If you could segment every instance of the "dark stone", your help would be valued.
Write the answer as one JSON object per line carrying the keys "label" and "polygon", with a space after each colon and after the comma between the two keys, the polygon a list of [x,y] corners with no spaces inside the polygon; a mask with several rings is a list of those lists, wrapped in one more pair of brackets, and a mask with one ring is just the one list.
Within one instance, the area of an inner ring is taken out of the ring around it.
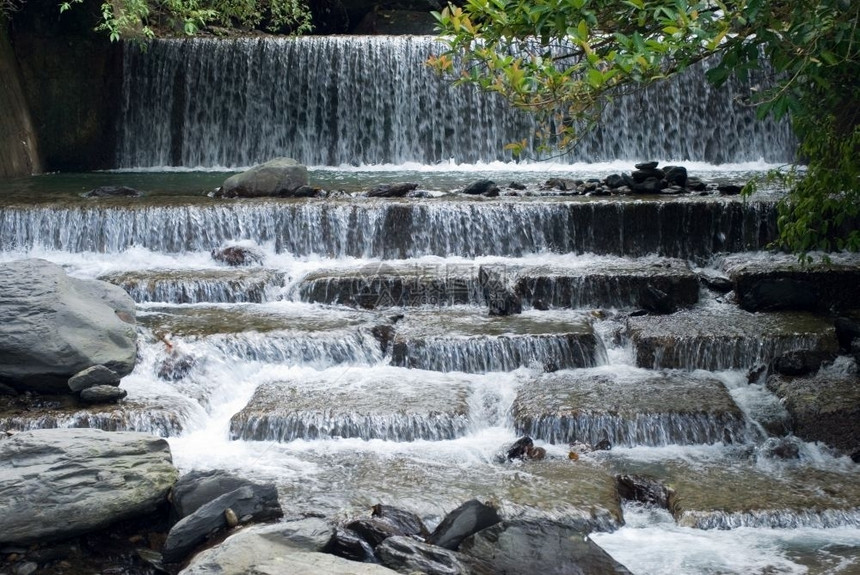
{"label": "dark stone", "polygon": [[764,383],[768,374],[768,366],[765,364],[759,364],[752,367],[748,370],[747,377],[747,382],[750,384],[760,384]]}
{"label": "dark stone", "polygon": [[390,537],[398,535],[406,535],[398,532],[394,525],[380,518],[363,518],[348,523],[345,528],[354,533],[369,544],[373,548],[375,548],[384,541]]}
{"label": "dark stone", "polygon": [[390,344],[393,340],[395,335],[395,328],[390,325],[377,325],[372,328],[371,333],[375,339],[379,342],[383,354],[387,352]]}
{"label": "dark stone", "polygon": [[666,195],[675,195],[685,193],[686,189],[680,186],[676,185],[669,185],[661,190],[661,194]]}
{"label": "dark stone", "polygon": [[507,460],[520,459],[525,458],[529,449],[533,447],[533,441],[531,437],[525,436],[516,441],[512,446],[508,448],[507,455]]}
{"label": "dark stone", "polygon": [[846,352],[852,352],[852,343],[856,340],[860,340],[860,323],[847,317],[838,317],[834,323],[836,336],[839,344],[840,350]]}
{"label": "dark stone", "polygon": [[521,183],[513,181],[509,183],[508,188],[521,191],[526,189],[525,185]]}
{"label": "dark stone", "polygon": [[686,168],[682,166],[665,166],[663,169],[665,175],[665,179],[669,185],[676,185],[686,189],[688,177]]}
{"label": "dark stone", "polygon": [[660,162],[654,161],[646,161],[648,162],[643,162],[635,164],[634,167],[638,170],[652,170],[656,169]]}
{"label": "dark stone", "polygon": [[484,179],[474,182],[463,188],[462,193],[469,195],[485,195],[493,191],[498,192],[499,190],[498,186],[493,181]]}
{"label": "dark stone", "polygon": [[372,516],[384,520],[395,527],[401,535],[413,535],[425,538],[429,536],[429,532],[420,517],[414,513],[392,506],[377,504],[372,507]]}
{"label": "dark stone", "polygon": [[144,194],[136,189],[124,186],[101,186],[83,194],[83,197],[90,198],[119,197],[140,197]]}
{"label": "dark stone", "polygon": [[791,460],[800,458],[800,441],[795,437],[780,437],[778,438],[768,438],[758,450],[759,455],[763,456],[769,459],[774,459]]}
{"label": "dark stone", "polygon": [[250,521],[265,521],[281,517],[283,513],[278,502],[277,490],[273,484],[261,485],[251,484],[222,495],[200,507],[176,523],[169,532],[162,551],[164,563],[175,563],[181,561],[197,546],[206,540],[212,533],[232,526],[227,518],[227,509],[231,510],[240,523],[246,523]]}
{"label": "dark stone", "polygon": [[202,471],[194,470],[182,476],[173,487],[170,498],[172,505],[174,520],[179,520],[191,514],[207,503],[225,494],[232,492],[241,487],[254,485],[254,483],[244,478],[233,475],[221,470]]}
{"label": "dark stone", "polygon": [[835,354],[817,350],[797,350],[788,352],[777,357],[772,361],[771,371],[778,374],[791,376],[804,375],[817,372],[821,367],[823,363],[832,362],[835,358]]}
{"label": "dark stone", "polygon": [[522,295],[515,289],[510,286],[504,275],[504,268],[497,269],[492,266],[480,266],[478,271],[479,283],[482,289],[483,295],[489,307],[489,316],[502,316],[513,315],[522,313]]}
{"label": "dark stone", "polygon": [[772,279],[766,278],[754,283],[740,297],[740,306],[747,311],[806,310],[814,310],[818,304],[818,297],[816,288],[811,282],[789,278],[778,278]]}
{"label": "dark stone", "polygon": [[599,441],[595,444],[593,449],[596,451],[608,451],[612,449],[612,444],[608,438],[604,438]]}
{"label": "dark stone", "polygon": [[561,178],[551,178],[544,183],[544,189],[564,191],[571,191],[576,189],[580,182],[576,180]]}
{"label": "dark stone", "polygon": [[378,561],[371,545],[356,533],[346,528],[338,527],[334,531],[330,540],[323,550],[324,552],[357,562],[374,563]]}
{"label": "dark stone", "polygon": [[612,189],[619,188],[625,184],[624,178],[617,174],[612,174],[607,176],[605,180],[605,185]]}
{"label": "dark stone", "polygon": [[85,389],[80,392],[80,400],[85,403],[92,404],[114,403],[125,398],[128,394],[127,390],[111,385],[96,385]]}
{"label": "dark stone", "polygon": [[719,293],[727,293],[733,289],[734,285],[731,279],[725,276],[719,275],[712,273],[703,273],[698,274],[700,279],[704,285],[710,289]]}
{"label": "dark stone", "polygon": [[477,533],[463,542],[461,552],[487,564],[495,575],[552,574],[582,575],[586,574],[605,575],[631,575],[631,573],[583,533],[557,524],[532,521],[500,523]]}
{"label": "dark stone", "polygon": [[549,311],[549,305],[542,299],[535,299],[532,303],[532,308],[541,311]]}
{"label": "dark stone", "polygon": [[213,259],[217,261],[234,267],[254,265],[261,265],[263,260],[262,254],[255,250],[250,248],[239,246],[229,246],[218,249],[214,249],[210,252]]}
{"label": "dark stone", "polygon": [[489,299],[489,316],[504,316],[521,314],[523,310],[522,303],[522,297],[512,292],[508,292],[503,294],[497,294]]}
{"label": "dark stone", "polygon": [[630,501],[634,501],[666,509],[668,509],[668,501],[670,490],[658,480],[643,476],[633,475],[616,475],[616,487],[620,497],[624,500]]}
{"label": "dark stone", "polygon": [[660,315],[664,315],[673,313],[677,310],[677,306],[673,298],[667,293],[652,286],[646,286],[640,293],[639,302],[639,306],[651,313]]}
{"label": "dark stone", "polygon": [[455,551],[462,541],[467,537],[501,521],[496,509],[474,499],[468,501],[447,515],[430,536],[429,543]]}
{"label": "dark stone", "polygon": [[18,395],[18,392],[13,388],[2,383],[0,383],[0,396],[13,396]]}
{"label": "dark stone", "polygon": [[717,189],[721,195],[736,195],[740,194],[742,190],[742,186],[731,184],[722,184],[717,187]]}
{"label": "dark stone", "polygon": [[396,536],[387,539],[375,550],[383,565],[401,573],[419,573],[425,575],[489,575],[493,572],[487,567],[482,567],[474,559],[450,550],[415,540],[408,537]]}
{"label": "dark stone", "polygon": [[686,187],[691,191],[698,192],[702,192],[707,189],[707,185],[700,179],[696,177],[687,177]]}
{"label": "dark stone", "polygon": [[193,367],[196,365],[197,361],[195,357],[188,354],[174,351],[160,363],[157,372],[157,377],[166,381],[178,381],[186,377]]}
{"label": "dark stone", "polygon": [[637,188],[635,189],[638,193],[653,194],[659,193],[667,187],[666,181],[655,177],[649,177],[641,182]]}
{"label": "dark stone", "polygon": [[415,183],[404,182],[402,183],[382,184],[371,189],[367,194],[368,197],[385,197],[383,198],[404,197],[419,186]]}
{"label": "dark stone", "polygon": [[284,194],[283,197],[305,198],[318,197],[325,197],[325,192],[319,188],[306,185],[304,185],[288,193]]}

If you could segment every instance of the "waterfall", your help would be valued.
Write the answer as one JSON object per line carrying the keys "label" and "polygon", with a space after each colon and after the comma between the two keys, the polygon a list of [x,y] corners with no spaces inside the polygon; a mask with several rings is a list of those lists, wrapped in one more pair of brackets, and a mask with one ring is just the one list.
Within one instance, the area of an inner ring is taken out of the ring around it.
{"label": "waterfall", "polygon": [[[119,125],[118,166],[124,168],[170,166],[199,167],[235,167],[252,165],[279,156],[290,156],[308,165],[347,165],[457,162],[464,163],[511,161],[506,143],[527,139],[529,157],[539,157],[532,137],[536,124],[530,116],[509,107],[497,95],[483,94],[471,87],[453,87],[423,64],[443,47],[430,36],[374,37],[338,37],[153,40],[143,48],[125,46],[122,110]],[[704,161],[714,163],[753,161],[785,162],[793,159],[793,138],[786,122],[756,121],[754,110],[736,103],[749,93],[749,86],[734,82],[716,90],[704,78],[708,62],[685,71],[678,78],[615,101],[606,112],[605,124],[563,159],[572,162],[651,158]]]}

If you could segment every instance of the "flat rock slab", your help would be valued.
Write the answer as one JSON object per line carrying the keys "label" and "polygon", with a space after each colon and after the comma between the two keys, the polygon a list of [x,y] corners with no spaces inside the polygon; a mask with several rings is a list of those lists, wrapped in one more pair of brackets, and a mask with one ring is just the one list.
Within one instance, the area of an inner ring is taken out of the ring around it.
{"label": "flat rock slab", "polygon": [[108,431],[134,431],[164,437],[176,436],[182,433],[186,423],[192,416],[192,402],[179,402],[174,398],[147,401],[135,399],[126,400],[119,404],[81,405],[73,395],[63,396],[40,396],[36,398],[28,398],[24,396],[0,396],[0,431],[10,431],[15,432],[46,429],[86,428]]}
{"label": "flat rock slab", "polygon": [[729,529],[743,526],[773,528],[860,526],[860,486],[854,469],[824,470],[808,465],[797,465],[793,461],[738,459],[728,457],[696,461],[694,457],[664,460],[658,463],[627,461],[614,461],[613,466],[621,473],[645,475],[659,479],[674,491],[669,498],[670,511],[680,525],[704,529]]}
{"label": "flat rock slab", "polygon": [[838,373],[824,369],[816,375],[802,377],[770,376],[767,381],[767,386],[780,399],[790,415],[791,427],[794,434],[807,441],[820,441],[849,455],[860,454],[860,376],[856,373]]}
{"label": "flat rock slab", "polygon": [[153,270],[115,273],[102,276],[101,279],[122,288],[138,303],[148,303],[152,302],[176,304],[215,303],[261,303],[277,297],[277,290],[284,287],[285,274],[273,270],[261,269],[225,269],[221,270]]}
{"label": "flat rock slab", "polygon": [[[688,306],[698,301],[699,287],[698,278],[684,261],[676,259],[650,258],[641,260],[620,258],[591,258],[578,262],[574,259],[568,264],[555,263],[551,265],[529,264],[516,260],[506,263],[482,265],[465,263],[405,265],[401,264],[375,264],[358,268],[323,270],[308,275],[299,284],[298,292],[303,301],[319,303],[335,303],[365,308],[462,305],[486,305],[487,290],[510,289],[520,295],[527,306],[541,300],[544,304],[562,308],[602,307],[613,308],[639,308],[640,293],[649,285],[669,294],[678,306]],[[480,268],[493,273],[481,279]]]}
{"label": "flat rock slab", "polygon": [[737,254],[725,257],[722,267],[732,281],[741,306],[751,311],[774,309],[805,309],[825,312],[860,308],[860,257],[856,254],[831,254],[827,263],[819,259],[803,266],[793,254],[757,254]]}
{"label": "flat rock slab", "polygon": [[743,440],[747,435],[746,423],[742,413],[723,384],[717,380],[696,374],[664,373],[629,368],[611,369],[575,370],[544,374],[520,387],[512,408],[517,433],[553,443],[567,443],[577,441],[593,445],[606,438],[614,445],[634,446],[638,445],[705,444]]}
{"label": "flat rock slab", "polygon": [[83,370],[96,365],[104,365],[122,377],[133,371],[136,359],[135,303],[120,289],[105,282],[72,278],[59,266],[44,260],[31,259],[0,264],[0,381],[20,390],[31,390],[43,393],[68,393],[67,379]]}
{"label": "flat rock slab", "polygon": [[666,316],[630,317],[627,322],[628,334],[634,348],[637,366],[657,369],[668,368],[717,370],[726,369],[747,369],[759,364],[767,364],[775,357],[789,351],[808,349],[827,351],[836,351],[835,331],[832,320],[802,312],[749,313],[728,304],[681,312]]}
{"label": "flat rock slab", "polygon": [[557,369],[594,366],[606,363],[606,352],[601,339],[593,331],[591,314],[565,311],[541,312],[532,310],[519,315],[507,316],[492,316],[465,307],[431,311],[409,311],[394,327],[396,331],[391,352],[393,365],[439,371],[459,371],[473,373],[514,370],[522,366],[534,366],[544,369]]}
{"label": "flat rock slab", "polygon": [[466,434],[470,424],[469,411],[470,380],[464,375],[448,375],[431,372],[407,372],[401,369],[375,370],[355,368],[334,377],[328,375],[261,384],[247,405],[231,419],[231,437],[235,439],[286,441],[337,437],[402,441],[452,439]]}
{"label": "flat rock slab", "polygon": [[143,434],[127,432],[106,432],[90,429],[58,429],[22,432],[0,442],[0,543],[21,543],[68,537],[105,527],[111,523],[151,512],[166,501],[168,492],[179,476],[173,465],[169,447],[166,440]]}

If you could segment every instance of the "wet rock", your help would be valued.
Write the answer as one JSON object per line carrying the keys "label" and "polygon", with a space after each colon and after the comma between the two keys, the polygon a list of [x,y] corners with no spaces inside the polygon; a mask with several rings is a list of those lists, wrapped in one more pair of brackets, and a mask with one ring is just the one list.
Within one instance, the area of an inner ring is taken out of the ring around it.
{"label": "wet rock", "polygon": [[404,197],[419,186],[415,183],[404,182],[400,183],[382,184],[371,189],[367,194],[368,197],[378,197],[389,198]]}
{"label": "wet rock", "polygon": [[702,180],[697,177],[688,177],[686,184],[687,189],[694,192],[703,192],[707,190],[707,185]]}
{"label": "wet rock", "polygon": [[768,438],[757,450],[759,455],[769,459],[781,459],[785,460],[794,459],[799,459],[801,446],[800,441],[796,437],[781,437],[777,438]]}
{"label": "wet rock", "polygon": [[498,269],[493,266],[481,266],[478,271],[478,278],[485,300],[488,304],[490,316],[504,316],[522,314],[522,296],[519,289],[510,285],[504,269]]}
{"label": "wet rock", "polygon": [[498,195],[499,189],[497,185],[491,180],[479,180],[470,184],[461,190],[463,194],[472,195],[488,195],[493,194]]}
{"label": "wet rock", "polygon": [[739,293],[740,299],[739,303],[742,308],[748,311],[806,310],[813,311],[818,305],[818,296],[814,285],[807,281],[788,278],[773,278],[760,280]]}
{"label": "wet rock", "polygon": [[169,446],[165,440],[141,433],[125,432],[108,432],[92,429],[44,429],[20,432],[0,443],[0,543],[22,543],[66,538],[95,530],[116,522],[150,513],[166,502],[168,492],[179,474],[172,464]]}
{"label": "wet rock", "polygon": [[647,161],[645,162],[638,163],[633,166],[638,170],[652,170],[656,169],[660,162],[654,161]]}
{"label": "wet rock", "polygon": [[371,545],[365,539],[355,532],[347,528],[337,527],[334,531],[328,543],[324,548],[324,552],[352,561],[371,563],[377,563],[378,561]]}
{"label": "wet rock", "polygon": [[133,188],[125,186],[101,186],[83,194],[83,197],[90,198],[121,197],[140,197],[144,194],[142,192]]}
{"label": "wet rock", "polygon": [[372,507],[372,516],[384,520],[395,527],[400,535],[413,535],[425,538],[429,536],[429,532],[420,517],[414,513],[397,507],[387,505],[377,504]]}
{"label": "wet rock", "polygon": [[665,315],[674,313],[677,309],[677,305],[671,296],[665,292],[649,285],[644,288],[640,293],[639,302],[640,306],[652,314]]}
{"label": "wet rock", "polygon": [[719,293],[728,293],[733,289],[734,285],[730,278],[726,276],[711,272],[699,272],[699,277],[703,284],[710,289]]}
{"label": "wet rock", "polygon": [[549,190],[568,191],[572,191],[576,190],[581,181],[561,178],[552,178],[543,183],[543,188]]}
{"label": "wet rock", "polygon": [[664,484],[657,480],[652,478],[638,475],[624,475],[616,475],[616,484],[619,495],[623,500],[632,501],[667,509],[670,491]]}
{"label": "wet rock", "polygon": [[515,190],[521,191],[526,190],[526,185],[523,184],[519,182],[518,182],[513,181],[508,184],[508,188]]}
{"label": "wet rock", "polygon": [[255,484],[249,480],[221,470],[215,470],[205,471],[193,470],[180,478],[173,487],[170,499],[175,520],[181,519],[191,514],[207,503],[216,499],[221,496],[246,486],[254,486]]}
{"label": "wet rock", "polygon": [[732,184],[722,184],[717,187],[718,192],[722,195],[739,195],[744,187]]}
{"label": "wet rock", "polygon": [[665,179],[670,186],[673,185],[678,186],[685,189],[687,185],[688,176],[686,168],[682,166],[665,166],[663,170],[665,174]]}
{"label": "wet rock", "polygon": [[277,158],[270,161],[228,178],[216,194],[216,197],[233,198],[278,197],[293,197],[298,189],[308,185],[308,172],[305,166],[290,158]]}
{"label": "wet rock", "polygon": [[853,343],[860,339],[860,322],[854,320],[846,317],[839,317],[834,321],[835,331],[840,350],[844,352],[851,352]]}
{"label": "wet rock", "polygon": [[19,393],[13,388],[0,382],[0,396],[14,396]]}
{"label": "wet rock", "polygon": [[593,449],[596,451],[608,451],[612,449],[612,444],[608,438],[604,438],[599,441],[595,444]]}
{"label": "wet rock", "polygon": [[635,183],[642,184],[649,180],[663,181],[665,175],[663,171],[655,168],[656,169],[639,169],[632,172],[631,175]]}
{"label": "wet rock", "polygon": [[488,565],[496,575],[517,575],[529,573],[558,573],[614,575],[631,575],[631,573],[583,533],[570,528],[546,522],[524,521],[500,523],[476,533],[462,543],[460,551]]}
{"label": "wet rock", "polygon": [[533,448],[533,441],[531,437],[526,436],[519,439],[509,448],[508,447],[506,458],[509,460],[520,459],[525,458],[529,449]]}
{"label": "wet rock", "polygon": [[804,375],[816,372],[821,368],[822,364],[833,361],[836,356],[830,352],[815,350],[797,350],[784,353],[773,360],[771,367],[771,371],[778,374],[791,376]]}
{"label": "wet rock", "polygon": [[390,537],[403,534],[398,532],[395,526],[379,518],[363,518],[349,522],[345,526],[346,529],[354,533],[369,544],[371,548],[375,548],[384,541]]}
{"label": "wet rock", "polygon": [[606,186],[611,189],[615,189],[619,188],[624,185],[625,185],[625,181],[623,177],[617,174],[612,174],[606,177],[605,182]]}
{"label": "wet rock", "polygon": [[521,314],[523,310],[522,301],[522,297],[511,291],[495,294],[489,298],[489,316],[505,316]]}
{"label": "wet rock", "polygon": [[749,369],[747,373],[747,383],[752,384],[763,384],[765,381],[768,374],[769,365],[765,364],[757,364]]}
{"label": "wet rock", "polygon": [[172,350],[170,354],[159,363],[157,373],[157,378],[167,381],[178,381],[186,377],[197,363],[197,359],[193,355]]}
{"label": "wet rock", "polygon": [[214,260],[229,266],[235,267],[255,265],[262,265],[263,261],[263,255],[256,249],[240,246],[229,246],[211,250],[211,256]]}
{"label": "wet rock", "polygon": [[371,333],[375,339],[379,342],[382,352],[387,353],[392,341],[393,341],[396,333],[394,326],[388,325],[377,325],[372,328]]}
{"label": "wet rock", "polygon": [[277,491],[274,484],[260,485],[253,484],[244,486],[223,495],[203,505],[176,523],[169,532],[162,551],[163,560],[167,563],[175,563],[181,561],[197,546],[206,540],[212,533],[229,527],[228,517],[233,514],[241,523],[265,521],[278,518],[283,515],[278,499]]}
{"label": "wet rock", "polygon": [[100,404],[115,403],[127,397],[128,393],[125,389],[112,385],[96,385],[85,389],[80,392],[80,399],[83,403],[92,404]]}
{"label": "wet rock", "polygon": [[103,385],[110,386],[118,386],[121,378],[112,370],[102,365],[96,365],[81,371],[71,377],[68,381],[69,388],[74,392],[78,392],[91,387]]}
{"label": "wet rock", "polygon": [[846,454],[855,453],[860,447],[860,427],[857,423],[860,419],[860,375],[853,373],[827,373],[821,371],[813,376],[794,377],[774,375],[768,378],[767,387],[779,397],[791,417],[792,429],[796,436],[807,441],[820,441]]}
{"label": "wet rock", "polygon": [[68,379],[81,371],[96,365],[103,365],[121,377],[131,373],[136,361],[136,332],[134,326],[135,308],[133,300],[119,287],[98,280],[81,280],[67,276],[61,266],[42,260],[31,259],[0,264],[0,292],[3,296],[0,306],[0,380],[19,391],[30,390],[43,393],[69,393]]}
{"label": "wet rock", "polygon": [[501,520],[495,508],[473,499],[466,502],[448,514],[433,532],[428,540],[429,543],[452,550],[456,549],[465,538],[483,529],[496,524]]}
{"label": "wet rock", "polygon": [[451,550],[421,542],[408,537],[396,536],[385,540],[376,550],[377,554],[384,565],[401,573],[420,573],[426,575],[466,575],[491,574],[490,568],[482,569],[474,564],[475,560]]}

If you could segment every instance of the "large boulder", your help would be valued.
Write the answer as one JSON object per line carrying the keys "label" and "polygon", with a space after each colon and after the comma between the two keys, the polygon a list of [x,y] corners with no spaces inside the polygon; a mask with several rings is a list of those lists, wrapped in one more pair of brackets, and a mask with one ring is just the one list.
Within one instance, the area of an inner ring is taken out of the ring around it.
{"label": "large boulder", "polygon": [[230,177],[223,184],[217,195],[221,197],[233,198],[238,197],[250,198],[259,197],[287,197],[302,195],[299,191],[308,185],[308,172],[305,166],[290,158],[277,158]]}
{"label": "large boulder", "polygon": [[105,366],[121,377],[132,372],[136,359],[136,331],[134,327],[134,301],[119,287],[98,280],[81,280],[68,276],[60,266],[44,260],[31,259],[0,264],[0,381],[21,391],[29,390],[47,393],[69,393],[68,379],[78,373],[95,365]]}
{"label": "large boulder", "polygon": [[474,499],[466,502],[456,509],[449,513],[437,527],[428,539],[429,543],[451,550],[456,550],[464,539],[481,530],[496,524],[501,520],[496,509]]}
{"label": "large boulder", "polygon": [[460,552],[490,565],[493,573],[497,575],[517,575],[525,573],[547,573],[573,575],[599,574],[604,575],[631,575],[629,571],[584,534],[570,528],[549,523],[529,522],[509,523],[505,522],[485,529],[466,539],[460,547]]}
{"label": "large boulder", "polygon": [[22,432],[0,442],[0,544],[18,544],[70,537],[103,528],[115,522],[155,512],[167,499],[167,495],[178,476],[166,440],[145,434],[132,432],[106,432],[94,429],[47,429]]}

